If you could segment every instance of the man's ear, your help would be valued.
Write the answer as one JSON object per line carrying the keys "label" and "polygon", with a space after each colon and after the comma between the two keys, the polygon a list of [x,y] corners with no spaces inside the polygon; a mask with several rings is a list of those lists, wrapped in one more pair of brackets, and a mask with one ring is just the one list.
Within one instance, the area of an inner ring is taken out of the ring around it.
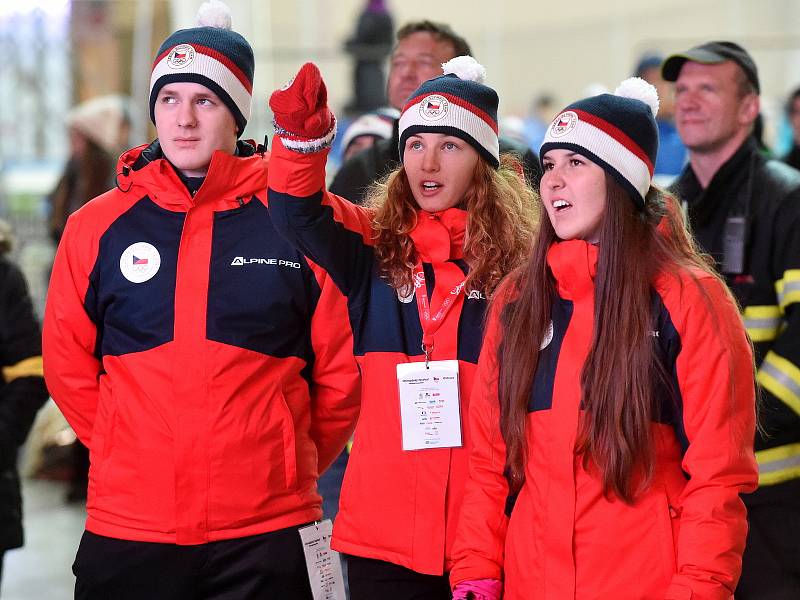
{"label": "man's ear", "polygon": [[760,97],[754,93],[749,93],[742,100],[739,109],[739,120],[744,125],[751,125],[754,123],[760,112]]}

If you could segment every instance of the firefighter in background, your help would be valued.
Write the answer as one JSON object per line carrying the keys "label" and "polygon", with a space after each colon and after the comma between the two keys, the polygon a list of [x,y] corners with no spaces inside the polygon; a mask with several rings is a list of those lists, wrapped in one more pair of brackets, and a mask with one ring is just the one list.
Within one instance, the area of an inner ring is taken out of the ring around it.
{"label": "firefighter in background", "polygon": [[690,226],[702,248],[712,256],[742,308],[747,331],[753,342],[761,392],[760,430],[756,435],[755,446],[759,469],[759,490],[745,497],[750,525],[736,600],[800,598],[800,173],[777,160],[764,159],[752,134],[759,111],[759,80],[756,65],[746,49],[732,42],[708,42],[667,58],[662,67],[664,79],[676,82],[676,122],[679,134],[689,151],[689,163],[671,188],[682,199]]}

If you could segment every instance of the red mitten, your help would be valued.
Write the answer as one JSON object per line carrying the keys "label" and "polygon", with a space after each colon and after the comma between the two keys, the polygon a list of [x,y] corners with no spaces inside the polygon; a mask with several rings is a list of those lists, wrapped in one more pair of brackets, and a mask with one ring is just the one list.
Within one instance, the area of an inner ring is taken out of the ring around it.
{"label": "red mitten", "polygon": [[309,140],[322,138],[331,132],[335,119],[327,104],[327,90],[318,67],[309,61],[302,66],[295,77],[282,88],[273,92],[268,103],[273,111],[277,134]]}

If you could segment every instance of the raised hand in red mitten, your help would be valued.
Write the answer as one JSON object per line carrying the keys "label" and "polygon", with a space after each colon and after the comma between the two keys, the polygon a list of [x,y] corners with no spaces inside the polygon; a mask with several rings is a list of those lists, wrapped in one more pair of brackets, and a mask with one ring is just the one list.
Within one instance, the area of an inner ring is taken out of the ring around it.
{"label": "raised hand in red mitten", "polygon": [[277,134],[312,140],[322,138],[331,132],[335,119],[327,104],[327,91],[318,68],[314,63],[308,62],[301,67],[294,79],[282,88],[273,92],[268,103],[273,111]]}

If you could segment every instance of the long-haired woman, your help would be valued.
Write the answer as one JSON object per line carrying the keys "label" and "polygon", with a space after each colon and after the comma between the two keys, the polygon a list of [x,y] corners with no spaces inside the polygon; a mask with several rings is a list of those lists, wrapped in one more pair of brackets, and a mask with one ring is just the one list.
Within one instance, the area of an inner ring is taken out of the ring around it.
{"label": "long-haired woman", "polygon": [[736,305],[728,290],[695,249],[672,199],[650,185],[658,142],[654,118],[658,102],[656,90],[640,79],[625,81],[616,92],[578,101],[560,113],[549,127],[540,153],[544,171],[540,194],[546,214],[526,265],[515,272],[499,290],[492,308],[471,406],[473,449],[451,576],[456,598],[499,599],[505,599],[729,599],[736,587],[747,526],[740,493],[754,490],[758,477],[752,449],[755,415],[752,353]]}
{"label": "long-haired woman", "polygon": [[278,136],[272,148],[269,181],[270,212],[277,229],[329,272],[348,299],[351,322],[333,325],[353,328],[355,353],[362,372],[362,408],[345,477],[333,537],[333,547],[348,555],[349,582],[352,599],[450,599],[447,573],[452,565],[451,551],[466,474],[470,434],[465,426],[469,398],[482,339],[486,302],[503,276],[524,261],[534,223],[534,194],[524,183],[518,163],[498,154],[496,91],[479,82],[482,69],[471,57],[460,57],[445,65],[445,75],[423,83],[409,100],[398,123],[401,165],[375,193],[368,209],[356,206],[324,191],[325,161],[334,126],[319,71],[308,63],[285,89],[275,92],[270,100]]}

